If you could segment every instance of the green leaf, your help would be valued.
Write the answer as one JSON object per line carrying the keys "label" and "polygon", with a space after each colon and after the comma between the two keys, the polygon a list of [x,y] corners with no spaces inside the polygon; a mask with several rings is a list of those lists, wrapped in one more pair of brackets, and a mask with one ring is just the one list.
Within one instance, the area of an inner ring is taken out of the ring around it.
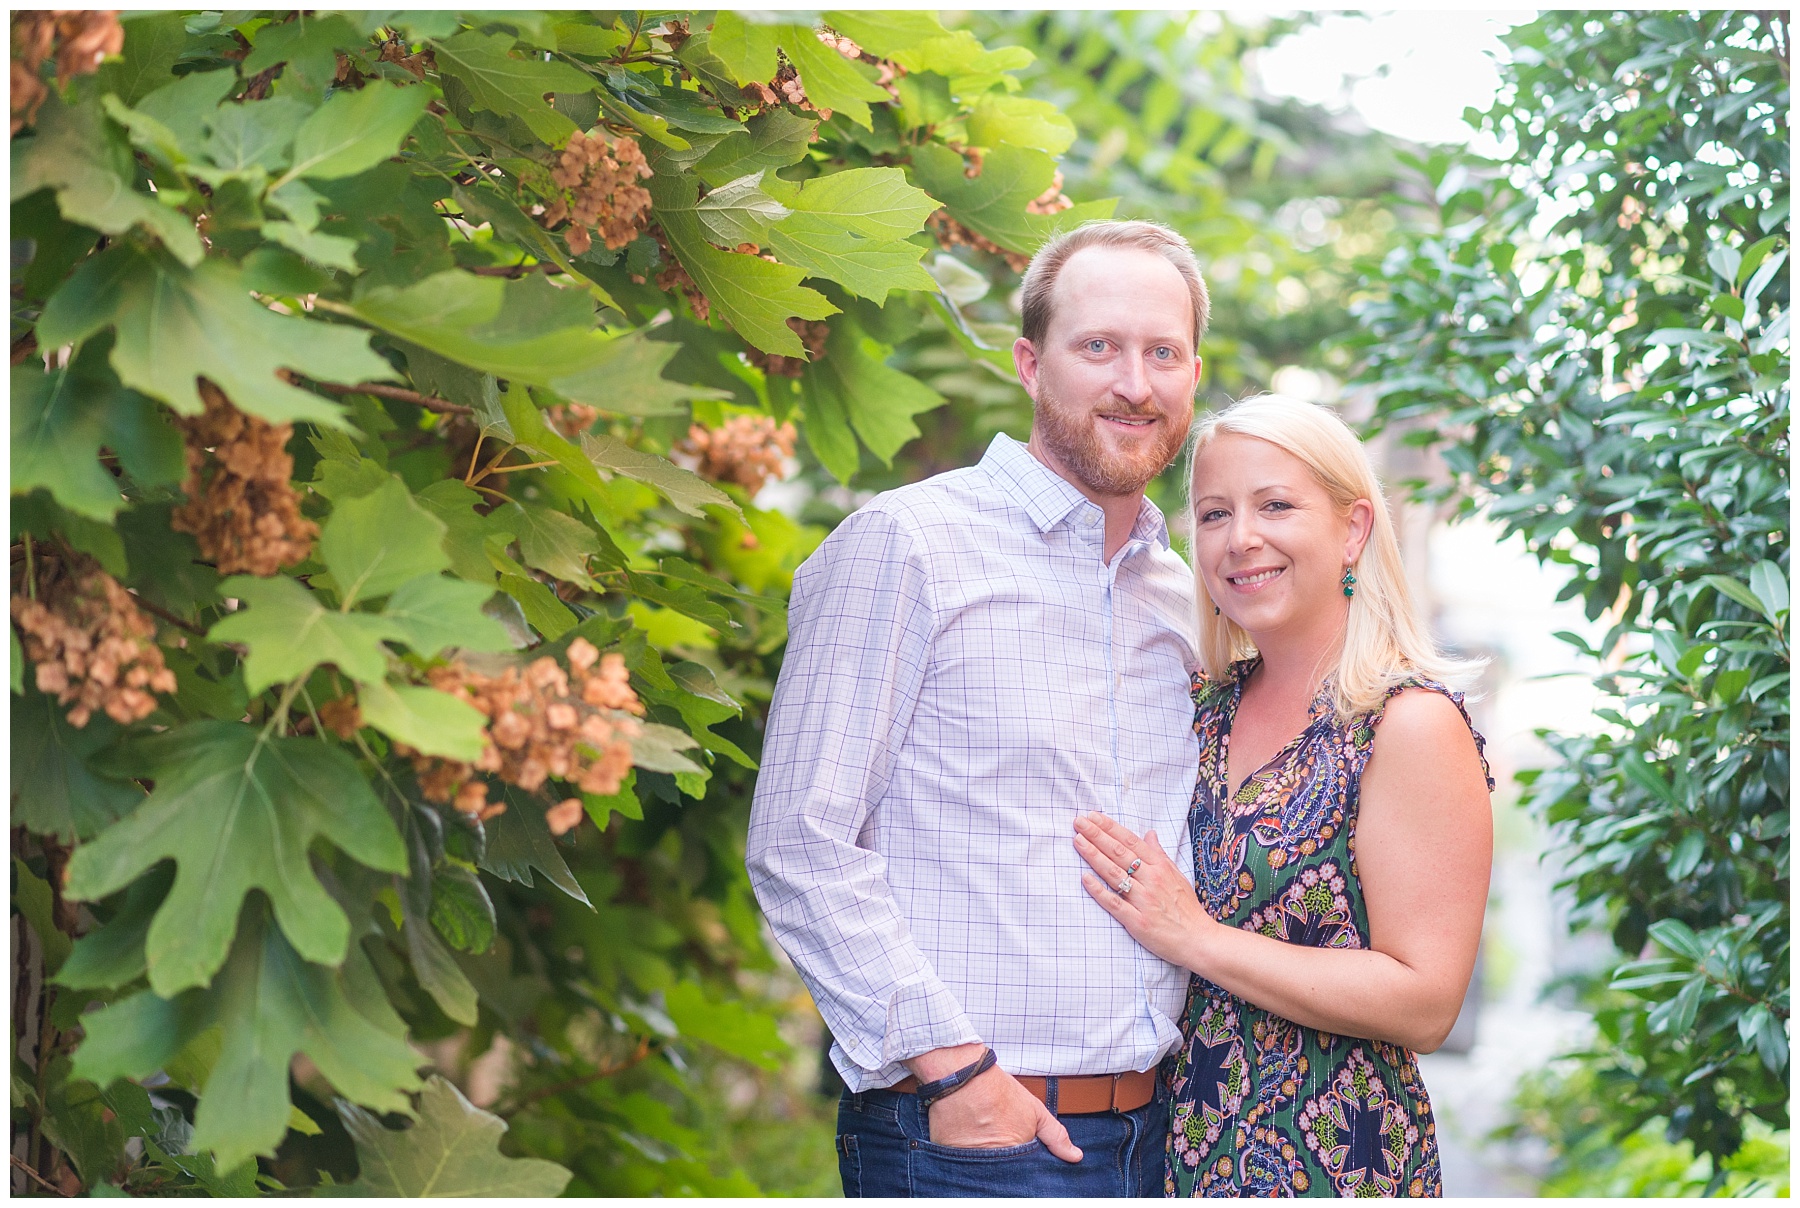
{"label": "green leaf", "polygon": [[52,91],[40,110],[34,135],[14,141],[12,153],[12,200],[17,201],[41,188],[54,188],[61,213],[69,220],[111,235],[121,235],[140,225],[161,241],[178,260],[191,267],[204,259],[204,248],[190,218],[135,187],[136,169],[129,146],[95,105],[65,106]]}
{"label": "green leaf", "polygon": [[294,138],[292,165],[277,186],[295,178],[336,179],[360,173],[393,156],[430,101],[431,91],[423,86],[393,86],[372,81],[359,90],[336,92],[300,126]]}
{"label": "green leaf", "polygon": [[318,264],[353,274],[361,271],[355,257],[358,244],[354,239],[308,231],[291,222],[264,222],[260,229],[264,237],[275,241]]}
{"label": "green leaf", "polygon": [[1697,935],[1684,923],[1677,919],[1662,919],[1650,924],[1648,930],[1649,936],[1666,949],[1695,963],[1705,960],[1705,946]]}
{"label": "green leaf", "polygon": [[284,93],[296,91],[315,99],[334,82],[337,52],[365,46],[367,41],[349,21],[338,15],[306,14],[285,22],[265,25],[255,32],[254,46],[240,68],[247,78],[279,64],[285,64],[277,85]]}
{"label": "green leaf", "polygon": [[893,53],[890,57],[909,72],[930,72],[948,78],[951,94],[959,101],[967,102],[1006,80],[1007,73],[1029,67],[1036,59],[1027,48],[1014,46],[989,50],[967,29],[959,29],[941,36],[923,39]]}
{"label": "green leaf", "polygon": [[13,701],[11,738],[12,822],[36,834],[56,836],[64,844],[91,837],[119,818],[128,815],[144,798],[142,790],[131,784],[103,779],[89,769],[88,758],[114,741],[120,728],[103,714],[96,713],[82,730],[70,726],[54,698],[40,694],[29,681],[21,698]]}
{"label": "green leaf", "polygon": [[144,1078],[158,1071],[176,1057],[183,1047],[207,1026],[208,1004],[206,991],[192,990],[167,1000],[149,991],[137,993],[81,1018],[85,1038],[73,1055],[71,1074],[105,1087],[122,1077]]}
{"label": "green leaf", "polygon": [[49,884],[31,872],[21,859],[15,856],[13,869],[14,881],[13,899],[14,907],[36,933],[42,948],[45,974],[55,975],[68,957],[71,949],[71,939],[55,926],[53,897]]}
{"label": "green leaf", "polygon": [[689,735],[674,727],[653,723],[640,723],[639,732],[631,738],[633,765],[652,771],[671,773],[702,773],[706,770],[680,752],[698,747],[696,741]]}
{"label": "green leaf", "polygon": [[168,82],[172,69],[187,48],[189,38],[184,14],[177,12],[143,14],[123,21],[125,37],[122,57],[103,61],[95,75],[96,91],[116,94],[129,105]]}
{"label": "green leaf", "polygon": [[485,614],[481,608],[494,594],[491,586],[427,574],[407,581],[394,591],[380,615],[393,625],[397,637],[423,657],[432,658],[450,647],[475,651],[503,651],[513,648],[503,626]]}
{"label": "green leaf", "polygon": [[909,184],[899,168],[858,168],[823,175],[799,184],[774,178],[766,182],[765,188],[772,197],[797,212],[829,219],[861,235],[883,240],[901,240],[923,229],[926,218],[939,207],[939,201]]}
{"label": "green leaf", "polygon": [[[122,1126],[104,1101],[99,1088],[86,1080],[57,1078],[52,1074],[45,1096],[42,1126],[46,1137],[71,1158],[82,1183],[106,1186],[124,1162],[125,1133]],[[53,1068],[66,1067],[67,1058],[57,1059]]]}
{"label": "green leaf", "polygon": [[806,352],[798,336],[787,326],[787,318],[822,319],[838,310],[824,296],[799,284],[805,273],[788,265],[772,264],[756,256],[719,251],[706,241],[704,228],[696,211],[697,185],[690,177],[656,177],[647,182],[661,223],[675,253],[703,294],[716,306],[737,333],[762,351],[803,358]]}
{"label": "green leaf", "polygon": [[303,960],[278,929],[267,925],[259,909],[250,909],[230,957],[209,994],[212,1020],[223,1026],[223,1046],[201,1092],[192,1143],[196,1150],[211,1150],[220,1169],[230,1169],[256,1154],[272,1154],[287,1132],[290,1115],[289,1068],[296,1053],[304,1053],[334,1087],[347,1096],[381,1110],[405,1113],[412,1109],[406,1094],[420,1085],[414,1068],[425,1063],[406,1042],[404,1030],[360,948],[348,953],[341,971]]}
{"label": "green leaf", "polygon": [[935,290],[935,282],[918,263],[926,250],[922,245],[903,240],[878,240],[859,235],[826,217],[797,213],[773,228],[767,240],[772,251],[785,263],[804,269],[808,275],[830,279],[856,295],[885,306],[890,290]]}
{"label": "green leaf", "polygon": [[581,284],[588,294],[602,305],[624,313],[611,294],[593,280],[588,269],[569,259],[561,243],[520,210],[516,203],[486,178],[476,186],[454,185],[451,195],[462,208],[466,217],[473,223],[487,222],[497,237],[510,241],[538,259],[552,262]]}
{"label": "green leaf", "polygon": [[474,868],[453,860],[447,860],[433,869],[429,920],[439,935],[454,948],[476,954],[486,951],[493,942],[496,922],[493,905]]}
{"label": "green leaf", "polygon": [[214,165],[229,172],[247,172],[253,169],[273,172],[285,166],[296,135],[313,112],[312,106],[290,97],[275,97],[246,104],[218,106],[204,118],[210,130],[201,149]]}
{"label": "green leaf", "polygon": [[518,517],[518,538],[522,557],[526,565],[547,572],[564,581],[599,590],[588,572],[587,559],[602,553],[602,541],[593,531],[572,516],[539,504],[529,502],[522,505]]}
{"label": "green leaf", "polygon": [[543,875],[548,882],[582,904],[591,906],[589,899],[571,873],[549,830],[544,817],[546,801],[510,786],[503,786],[501,798],[508,807],[505,812],[486,822],[487,845],[478,867],[506,880],[534,888],[534,871]]}
{"label": "green leaf", "polygon": [[353,305],[357,316],[388,332],[457,363],[526,384],[555,387],[557,381],[603,364],[615,338],[595,328],[594,301],[582,292],[555,287],[537,273],[514,282],[451,269],[404,288],[385,286],[368,291]]}
{"label": "green leaf", "polygon": [[918,379],[885,364],[890,350],[864,335],[852,324],[844,321],[834,326],[825,354],[817,364],[809,366],[803,379],[809,424],[816,413],[842,414],[867,446],[886,465],[903,446],[920,434],[911,416],[941,406],[946,399]]}
{"label": "green leaf", "polygon": [[704,506],[720,506],[739,516],[741,512],[733,501],[711,483],[659,456],[636,449],[617,438],[606,434],[584,433],[581,438],[581,449],[591,464],[651,486],[667,497],[676,508],[689,516],[702,517]]}
{"label": "green leaf", "polygon": [[505,116],[519,117],[541,141],[557,146],[576,130],[576,124],[542,99],[546,93],[578,93],[594,91],[596,80],[564,62],[514,57],[508,53],[516,41],[510,36],[467,31],[435,44],[435,55],[441,71],[465,84],[477,107]]}
{"label": "green leaf", "polygon": [[707,386],[671,380],[664,375],[664,369],[681,350],[680,344],[650,339],[648,328],[640,328],[613,338],[591,367],[553,380],[552,388],[562,397],[616,414],[639,416],[680,415],[687,410],[682,404],[695,399],[728,399],[733,396],[727,391]]}
{"label": "green leaf", "polygon": [[101,927],[77,940],[69,957],[55,977],[56,983],[73,989],[106,989],[127,984],[143,976],[147,967],[145,947],[149,927],[172,882],[174,869],[165,863],[132,883],[116,913]]}
{"label": "green leaf", "polygon": [[779,66],[777,55],[780,26],[756,22],[734,11],[724,10],[717,13],[710,35],[709,49],[721,61],[737,83],[766,82],[774,78]]}
{"label": "green leaf", "polygon": [[99,463],[99,450],[104,444],[135,481],[144,487],[179,483],[186,470],[180,435],[164,421],[162,409],[145,397],[122,387],[106,362],[109,340],[99,339],[87,342],[66,365],[46,374],[35,359],[12,369],[12,491],[19,495],[44,486],[64,509],[97,521],[110,521],[124,502],[119,481]]}
{"label": "green leaf", "polygon": [[[503,547],[514,539],[516,526],[510,519],[516,514],[503,507],[483,516],[473,510],[482,500],[480,494],[455,479],[445,479],[431,484],[417,494],[414,499],[446,525],[442,546],[450,560],[451,570],[459,577],[474,583],[493,585],[496,573],[484,550],[485,541],[497,537]],[[390,601],[388,611],[394,610],[394,603]]]}
{"label": "green leaf", "polygon": [[747,120],[740,132],[727,135],[694,166],[694,173],[710,186],[717,187],[755,172],[792,165],[806,158],[818,122],[781,107]]}
{"label": "green leaf", "polygon": [[1046,101],[989,92],[982,96],[968,119],[969,141],[975,145],[990,148],[1005,144],[1037,149],[1054,156],[1063,154],[1075,141],[1076,129],[1072,121],[1056,106]]}
{"label": "green leaf", "polygon": [[449,568],[449,557],[442,548],[446,527],[430,510],[417,504],[399,477],[392,477],[378,491],[338,504],[322,529],[317,552],[330,570],[346,610],[353,602],[386,596],[408,580]]}
{"label": "green leaf", "polygon": [[1764,605],[1755,592],[1740,582],[1727,576],[1715,575],[1700,576],[1699,582],[1712,588],[1743,606],[1759,613],[1764,612]]}
{"label": "green leaf", "polygon": [[1055,167],[1052,157],[1040,150],[1003,143],[984,158],[981,174],[973,179],[965,178],[963,157],[940,144],[927,144],[914,151],[913,179],[948,208],[953,217],[1008,250],[1030,255],[1057,230],[1072,228],[1090,219],[1111,217],[1116,201],[1089,202],[1054,215],[1030,214],[1024,207],[1047,190],[1053,182]]}
{"label": "green leaf", "polygon": [[874,69],[852,61],[820,42],[811,27],[795,25],[782,27],[781,46],[802,79],[808,99],[816,106],[840,112],[851,121],[867,129],[873,129],[868,102],[888,102],[892,98],[867,73]]}
{"label": "green leaf", "polygon": [[359,686],[358,699],[364,719],[385,734],[426,754],[470,762],[478,759],[485,746],[486,716],[469,703],[433,688],[403,684],[395,685],[380,681],[366,681]]}
{"label": "green leaf", "polygon": [[763,169],[713,189],[697,203],[696,212],[715,242],[728,246],[746,243],[765,244],[770,225],[788,216],[790,210],[762,190]]}
{"label": "green leaf", "polygon": [[410,847],[412,852],[412,869],[402,888],[401,899],[403,913],[402,930],[415,976],[448,1017],[467,1026],[473,1026],[479,1018],[479,1002],[477,992],[431,924],[432,882],[429,858],[422,839],[415,831]]}
{"label": "green leaf", "polygon": [[1786,577],[1778,565],[1770,560],[1762,560],[1752,567],[1749,576],[1749,585],[1758,602],[1758,609],[1772,622],[1779,624],[1781,614],[1787,612],[1789,607],[1789,593]]}
{"label": "green leaf", "polygon": [[[221,119],[221,102],[239,83],[236,72],[229,69],[193,73],[166,82],[136,101],[122,95],[101,101],[109,114],[128,127],[140,145],[154,152],[153,144],[172,138],[176,157],[190,161],[203,156],[210,124]],[[291,112],[290,103],[285,101],[271,112],[277,114]]]}
{"label": "green leaf", "polygon": [[357,681],[379,681],[385,677],[388,657],[382,640],[405,638],[398,625],[378,615],[325,609],[317,594],[286,575],[263,578],[236,575],[222,582],[220,590],[227,596],[239,598],[246,606],[218,621],[208,633],[209,640],[241,642],[250,648],[243,665],[246,689],[253,696],[274,684],[290,682],[308,674],[315,667],[329,662]]}
{"label": "green leaf", "polygon": [[241,902],[252,888],[265,893],[284,932],[305,958],[330,965],[343,961],[350,933],[347,918],[315,876],[306,854],[311,843],[321,836],[358,861],[378,869],[404,872],[407,858],[397,830],[348,755],[316,739],[270,737],[240,723],[201,721],[130,743],[115,761],[133,775],[155,781],[154,791],[134,813],[77,850],[68,865],[67,897],[91,901],[124,887],[160,859],[177,862],[176,880],[149,930],[146,948],[151,988],[166,998],[189,986],[205,985],[225,959]]}
{"label": "green leaf", "polygon": [[572,1176],[569,1170],[542,1159],[505,1157],[497,1146],[508,1127],[501,1118],[472,1106],[454,1085],[435,1074],[426,1084],[419,1101],[417,1122],[405,1131],[388,1131],[374,1115],[339,1099],[337,1111],[355,1143],[361,1175],[353,1189],[363,1195],[403,1197],[552,1197],[560,1195]]}
{"label": "green leaf", "polygon": [[502,573],[498,580],[500,589],[519,603],[527,622],[547,639],[553,641],[575,626],[576,619],[573,613],[559,601],[548,587],[534,579],[516,574]]}
{"label": "green leaf", "polygon": [[879,57],[891,57],[896,52],[911,48],[931,38],[949,36],[935,13],[924,11],[876,11],[842,10],[826,12],[823,17],[824,23],[840,34],[851,39],[867,52]]}
{"label": "green leaf", "polygon": [[773,1017],[732,999],[710,1001],[701,986],[693,982],[681,982],[663,992],[665,1010],[683,1037],[700,1041],[731,1055],[745,1059],[763,1069],[775,1070],[792,1050],[780,1036]]}
{"label": "green leaf", "polygon": [[350,382],[394,378],[392,367],[368,347],[368,333],[355,328],[277,314],[249,297],[238,269],[221,260],[209,260],[191,272],[121,244],[86,262],[49,300],[39,324],[38,338],[49,346],[80,342],[108,325],[118,329],[110,360],[122,383],[165,402],[182,415],[198,415],[205,409],[194,380],[202,376],[217,384],[237,408],[276,424],[300,420],[346,428],[342,407],[284,382],[276,374],[286,368],[321,381]]}

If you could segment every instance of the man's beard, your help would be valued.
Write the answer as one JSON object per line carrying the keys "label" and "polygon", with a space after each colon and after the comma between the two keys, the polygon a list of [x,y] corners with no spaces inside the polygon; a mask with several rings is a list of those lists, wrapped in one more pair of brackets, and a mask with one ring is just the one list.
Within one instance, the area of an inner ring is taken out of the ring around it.
{"label": "man's beard", "polygon": [[1160,418],[1168,429],[1162,441],[1135,455],[1116,453],[1104,449],[1093,426],[1094,410],[1079,410],[1064,404],[1040,377],[1040,398],[1034,406],[1034,432],[1078,481],[1099,495],[1122,496],[1139,492],[1177,457],[1189,427],[1184,424],[1178,429],[1155,407],[1133,409],[1111,408],[1113,414]]}

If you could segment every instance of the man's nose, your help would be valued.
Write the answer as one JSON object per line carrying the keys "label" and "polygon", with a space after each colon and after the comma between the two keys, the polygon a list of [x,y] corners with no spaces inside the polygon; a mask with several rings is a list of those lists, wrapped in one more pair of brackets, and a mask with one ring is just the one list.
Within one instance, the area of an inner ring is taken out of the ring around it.
{"label": "man's nose", "polygon": [[1121,357],[1113,386],[1114,394],[1123,402],[1135,407],[1141,406],[1152,398],[1148,373],[1138,357]]}

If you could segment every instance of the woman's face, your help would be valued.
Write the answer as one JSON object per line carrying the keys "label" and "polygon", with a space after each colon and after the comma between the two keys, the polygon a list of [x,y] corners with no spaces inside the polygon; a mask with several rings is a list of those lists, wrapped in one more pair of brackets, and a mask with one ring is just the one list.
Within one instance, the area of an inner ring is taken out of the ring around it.
{"label": "woman's face", "polygon": [[1341,582],[1343,572],[1360,553],[1373,520],[1370,502],[1359,499],[1343,514],[1304,462],[1271,443],[1252,437],[1230,433],[1217,436],[1197,457],[1194,469],[1195,528],[1191,553],[1205,589],[1225,616],[1249,633],[1265,651],[1268,639],[1302,639],[1340,629],[1348,603]]}

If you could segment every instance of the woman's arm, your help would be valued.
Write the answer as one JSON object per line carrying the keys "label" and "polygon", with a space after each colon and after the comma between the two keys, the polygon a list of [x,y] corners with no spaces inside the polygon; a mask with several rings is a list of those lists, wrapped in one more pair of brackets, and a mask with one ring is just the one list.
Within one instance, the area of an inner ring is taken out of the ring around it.
{"label": "woman's arm", "polygon": [[[1307,1027],[1390,1042],[1425,1053],[1438,1048],[1453,1025],[1472,973],[1489,887],[1492,835],[1489,793],[1470,731],[1454,705],[1439,693],[1409,689],[1389,702],[1361,783],[1361,805],[1356,835],[1357,861],[1369,919],[1368,949],[1351,951],[1303,947],[1218,923],[1207,916],[1192,889],[1150,835],[1142,839],[1102,814],[1078,819],[1076,846],[1095,872],[1084,876],[1085,888],[1147,948],[1251,1003]],[[1143,861],[1127,897],[1114,892],[1132,859]]]}

